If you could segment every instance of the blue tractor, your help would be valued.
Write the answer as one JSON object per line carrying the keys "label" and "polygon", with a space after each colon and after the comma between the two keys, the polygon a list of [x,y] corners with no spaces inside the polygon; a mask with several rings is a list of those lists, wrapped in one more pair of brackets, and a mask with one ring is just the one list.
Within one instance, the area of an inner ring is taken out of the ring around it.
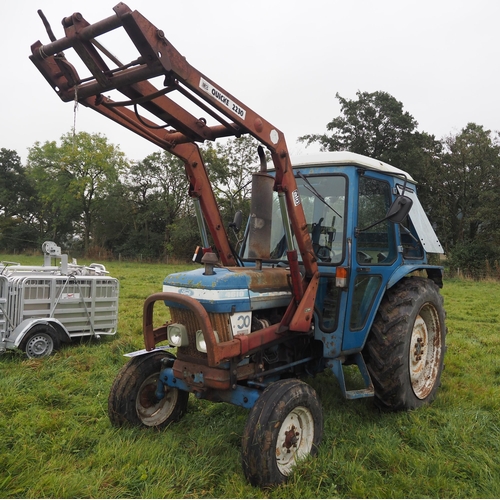
{"label": "blue tractor", "polygon": [[[379,161],[349,152],[326,153],[302,158],[291,158],[282,132],[188,63],[167,40],[164,33],[121,2],[114,9],[116,14],[91,26],[78,12],[62,20],[66,37],[56,40],[46,20],[51,43],[33,43],[30,58],[64,102],[76,100],[133,131],[183,160],[199,225],[201,268],[165,277],[163,290],[145,299],[143,322],[145,349],[129,355],[131,359],[118,374],[109,394],[109,416],[112,424],[162,428],[180,419],[186,412],[189,395],[217,402],[225,402],[248,408],[249,414],[242,438],[242,463],[245,476],[253,485],[268,486],[284,482],[299,459],[316,453],[322,439],[323,413],[316,391],[303,379],[330,369],[335,375],[346,399],[370,397],[384,410],[413,410],[433,400],[439,387],[445,349],[445,315],[441,293],[443,268],[429,263],[429,255],[444,253],[417,196],[415,180],[402,170]],[[252,134],[267,150],[273,165],[268,168],[263,147],[259,147],[260,167],[253,177],[251,214],[244,229],[238,216],[232,225],[241,234],[238,252],[230,244],[197,143],[241,134]],[[98,36],[123,26],[140,55],[125,65],[95,40]],[[81,77],[62,52],[73,47],[92,74]],[[348,364],[358,368],[363,386],[347,388],[343,371]],[[207,115],[199,119],[171,97],[179,94]],[[155,327],[152,320],[156,303],[166,306],[165,323]],[[115,100],[111,92],[119,92],[126,100]],[[153,85],[161,77],[164,86]]]}

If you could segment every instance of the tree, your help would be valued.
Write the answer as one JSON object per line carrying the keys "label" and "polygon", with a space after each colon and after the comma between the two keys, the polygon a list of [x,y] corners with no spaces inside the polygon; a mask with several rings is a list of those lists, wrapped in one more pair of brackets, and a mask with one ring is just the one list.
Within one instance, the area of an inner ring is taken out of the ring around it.
{"label": "tree", "polygon": [[337,92],[336,96],[340,103],[342,114],[326,125],[330,134],[313,134],[304,136],[298,139],[306,144],[319,143],[323,151],[333,151],[346,150],[374,158],[395,166],[409,173],[419,184],[419,199],[434,224],[439,216],[435,208],[436,183],[440,182],[437,176],[437,169],[441,160],[442,144],[434,135],[417,131],[418,124],[411,114],[404,110],[402,103],[386,92],[380,91],[372,93],[357,91],[357,100],[351,100],[341,97]]}
{"label": "tree", "polygon": [[74,197],[70,194],[69,187],[71,177],[63,165],[61,151],[54,140],[41,145],[38,141],[29,150],[27,164],[27,172],[35,187],[35,194],[37,205],[34,214],[40,238],[52,240],[63,246],[75,233],[74,222],[79,216],[78,206]]}
{"label": "tree", "polygon": [[128,240],[119,250],[126,253],[139,253],[157,257],[164,256],[166,252],[173,253],[185,252],[185,246],[181,245],[175,249],[172,240],[172,233],[176,231],[191,233],[192,220],[194,213],[188,195],[188,182],[182,161],[168,152],[164,151],[151,154],[141,161],[132,165],[126,177],[126,184],[129,190],[133,208],[130,219],[131,229]]}
{"label": "tree", "polygon": [[441,181],[439,175],[439,171],[442,159],[443,146],[442,142],[426,132],[414,132],[412,140],[413,144],[404,151],[400,150],[399,167],[411,174],[413,178],[417,181],[418,196],[431,222],[437,225],[439,218],[438,204],[436,202]]}
{"label": "tree", "polygon": [[257,151],[258,143],[253,137],[246,135],[241,137],[228,140],[222,143],[217,143],[215,150],[210,144],[203,152],[210,178],[217,196],[221,202],[235,210],[243,208],[250,197],[252,173],[256,171],[256,166],[259,162]]}
{"label": "tree", "polygon": [[93,247],[100,254],[113,253],[125,244],[129,239],[132,231],[133,223],[134,206],[129,189],[123,182],[118,182],[113,184],[109,187],[109,191],[103,203],[106,209],[98,210],[93,222]]}
{"label": "tree", "polygon": [[[228,140],[222,143],[217,143],[215,148],[210,144],[202,151],[214,192],[218,202],[221,215],[227,227],[233,219],[235,213],[240,209],[243,213],[243,221],[249,216],[252,182],[252,174],[259,170],[259,160],[257,149],[259,144],[253,137],[246,135],[241,137]],[[232,233],[227,234],[232,240]],[[266,160],[270,161],[269,154]]]}
{"label": "tree", "polygon": [[84,251],[88,252],[94,228],[94,222],[99,212],[106,211],[106,199],[114,184],[119,183],[119,176],[127,164],[123,154],[102,135],[82,132],[76,134],[69,133],[61,137],[61,147],[54,142],[37,143],[29,150],[28,167],[31,175],[36,181],[36,187],[42,206],[40,217],[40,225],[45,226],[45,231],[53,234],[55,241],[78,234],[82,238]]}
{"label": "tree", "polygon": [[20,158],[15,151],[2,148],[0,150],[0,215],[4,218],[15,215],[19,215],[21,198],[18,196],[22,193],[26,191],[27,184],[27,180],[24,174]]}
{"label": "tree", "polygon": [[498,212],[498,189],[500,185],[500,140],[489,131],[477,124],[469,123],[459,134],[449,136],[443,141],[444,150],[437,174],[440,180],[437,195],[442,227],[441,235],[450,249],[458,244],[469,244],[479,239],[483,244],[497,242],[500,219]]}
{"label": "tree", "polygon": [[312,134],[303,136],[298,139],[308,145],[319,142],[322,151],[337,151],[346,150],[380,160],[405,170],[419,182],[425,183],[428,176],[431,175],[441,150],[441,144],[434,136],[427,133],[417,131],[418,123],[411,114],[403,110],[403,104],[388,93],[381,91],[371,93],[358,91],[356,100],[351,100],[341,97],[337,92],[336,97],[340,102],[342,114],[327,124],[327,129],[332,134]]}
{"label": "tree", "polygon": [[32,248],[37,246],[37,232],[33,225],[34,193],[34,189],[16,151],[1,148],[0,153],[0,245],[8,251],[18,250],[25,248]]}
{"label": "tree", "polygon": [[415,119],[407,112],[403,111],[403,104],[386,92],[378,91],[372,93],[357,91],[358,100],[351,100],[341,97],[337,92],[336,97],[340,101],[342,115],[335,118],[327,125],[327,129],[332,134],[314,134],[302,136],[298,140],[309,144],[320,143],[322,151],[333,151],[346,150],[379,159],[383,161],[395,163],[399,152],[405,150],[412,141],[412,136],[418,125]]}

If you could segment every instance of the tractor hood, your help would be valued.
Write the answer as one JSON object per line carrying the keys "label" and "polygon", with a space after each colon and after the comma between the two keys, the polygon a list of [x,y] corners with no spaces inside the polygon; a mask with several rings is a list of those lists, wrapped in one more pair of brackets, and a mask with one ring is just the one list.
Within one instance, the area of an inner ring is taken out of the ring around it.
{"label": "tractor hood", "polygon": [[[163,283],[163,291],[187,295],[199,301],[208,312],[219,313],[226,313],[266,309],[274,307],[286,307],[291,299],[291,293],[289,285],[289,270],[276,267],[259,270],[249,268],[235,267],[233,268],[215,268],[213,275],[206,275],[204,267],[193,271],[176,273],[166,277]],[[179,307],[179,304],[165,302],[168,306]]]}

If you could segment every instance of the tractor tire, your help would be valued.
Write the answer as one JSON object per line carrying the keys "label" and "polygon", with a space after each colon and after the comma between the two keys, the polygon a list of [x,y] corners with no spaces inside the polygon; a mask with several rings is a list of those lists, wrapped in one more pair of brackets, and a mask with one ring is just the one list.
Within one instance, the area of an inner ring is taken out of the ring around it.
{"label": "tractor tire", "polygon": [[402,280],[386,292],[377,313],[363,353],[375,390],[375,403],[383,410],[395,411],[416,409],[434,400],[440,381],[444,361],[446,329],[443,299],[436,284],[428,279],[416,277],[402,278]]}
{"label": "tractor tire", "polygon": [[29,359],[33,359],[45,357],[49,356],[60,347],[60,342],[56,331],[51,325],[48,324],[44,325],[37,325],[32,328],[20,345],[20,349],[24,351]]}
{"label": "tractor tire", "polygon": [[310,455],[314,456],[321,441],[323,430],[323,415],[321,405],[314,389],[306,383],[296,379],[288,379],[274,382],[265,389],[250,412],[244,431],[242,442],[242,459],[244,475],[253,486],[268,487],[286,482],[287,478],[298,461]]}
{"label": "tractor tire", "polygon": [[177,421],[186,413],[189,393],[178,389],[165,386],[165,397],[158,401],[156,395],[157,384],[162,365],[162,360],[166,357],[176,358],[171,354],[166,352],[155,352],[133,358],[120,370],[111,388],[108,400],[108,415],[112,424],[118,427],[125,425],[161,429],[173,422]]}

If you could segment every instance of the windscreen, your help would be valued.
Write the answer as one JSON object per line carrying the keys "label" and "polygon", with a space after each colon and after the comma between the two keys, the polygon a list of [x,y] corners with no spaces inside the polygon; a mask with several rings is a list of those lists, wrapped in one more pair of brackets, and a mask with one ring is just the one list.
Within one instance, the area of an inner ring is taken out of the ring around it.
{"label": "windscreen", "polygon": [[[346,193],[346,178],[341,175],[303,175],[298,172],[296,181],[314,250],[319,263],[338,264],[343,261]],[[286,261],[287,244],[277,192],[273,194],[270,246],[270,261]],[[248,259],[247,244],[243,248],[243,258]],[[294,248],[298,248],[295,236],[293,236]]]}

